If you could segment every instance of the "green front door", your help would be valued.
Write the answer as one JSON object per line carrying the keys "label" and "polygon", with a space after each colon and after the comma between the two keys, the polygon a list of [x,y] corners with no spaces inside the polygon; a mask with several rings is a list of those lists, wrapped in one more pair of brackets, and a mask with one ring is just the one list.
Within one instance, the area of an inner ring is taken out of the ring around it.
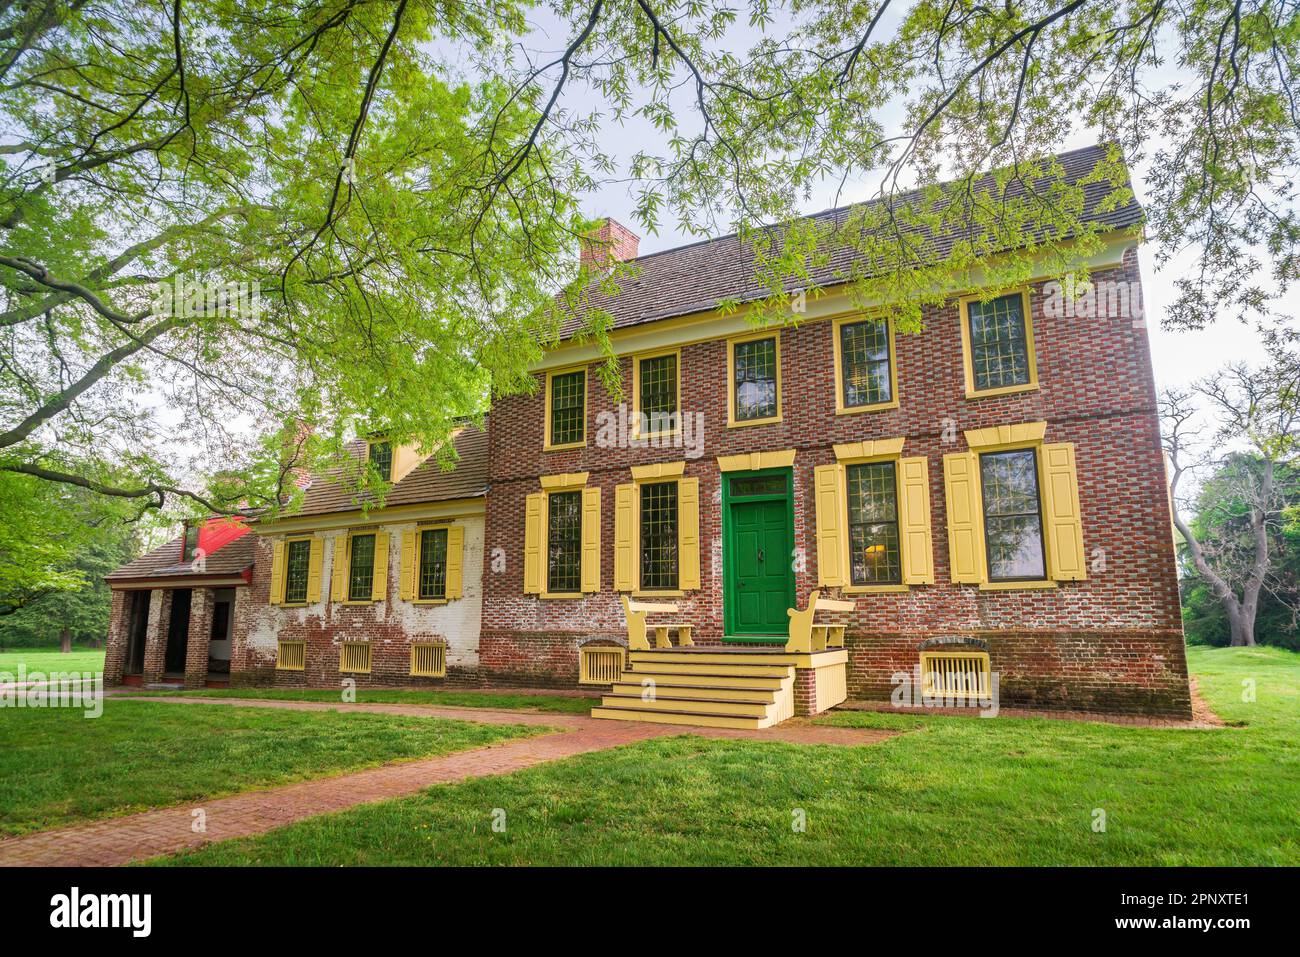
{"label": "green front door", "polygon": [[734,638],[772,637],[783,641],[788,631],[787,609],[792,607],[794,586],[792,559],[793,534],[788,471],[773,474],[728,476],[725,552],[725,611],[727,636]]}

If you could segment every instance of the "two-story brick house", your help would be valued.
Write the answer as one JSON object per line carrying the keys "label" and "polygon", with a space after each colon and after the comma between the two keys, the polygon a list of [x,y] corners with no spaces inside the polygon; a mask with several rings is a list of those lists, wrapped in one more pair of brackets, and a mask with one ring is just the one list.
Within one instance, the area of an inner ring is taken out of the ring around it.
{"label": "two-story brick house", "polygon": [[[735,236],[637,258],[635,235],[608,221],[598,247],[636,266],[619,295],[606,301],[626,395],[616,402],[595,375],[604,356],[570,324],[536,367],[537,391],[494,400],[485,440],[462,453],[461,469],[482,479],[443,487],[435,515],[372,514],[337,501],[334,528],[370,527],[386,539],[388,589],[352,601],[318,584],[317,600],[283,608],[289,531],[308,539],[323,534],[322,512],[263,528],[246,615],[238,616],[233,670],[251,681],[330,683],[361,643],[372,682],[440,681],[563,685],[619,677],[599,714],[696,722],[741,704],[769,722],[793,706],[759,706],[762,695],[796,691],[794,708],[810,712],[848,698],[888,698],[919,665],[995,677],[1002,705],[1187,716],[1190,707],[1167,498],[1147,335],[1136,309],[1065,309],[1050,275],[988,297],[953,288],[944,307],[926,311],[923,331],[908,335],[853,306],[834,286],[849,262],[833,259],[819,279],[828,291],[787,325],[756,329],[742,312],[718,312],[720,298],[759,298],[750,255]],[[463,565],[476,579],[458,623],[417,624],[418,578],[431,574],[414,541],[447,518],[481,524]],[[1140,208],[1130,203],[1091,215],[1105,229],[1103,247],[1088,263],[1095,290],[1121,290],[1128,305],[1140,302]],[[629,602],[672,603],[693,647],[631,652],[633,672],[621,675],[631,616]],[[843,649],[822,628],[814,655],[793,656],[795,623],[813,593],[853,604],[824,620],[843,624]],[[442,679],[419,676],[415,638],[466,648]],[[276,669],[275,636],[304,636],[305,671]],[[1103,154],[1092,148],[1059,157],[1068,177],[1084,177]],[[305,545],[306,575],[337,576]],[[610,672],[592,668],[601,649],[617,663]]]}

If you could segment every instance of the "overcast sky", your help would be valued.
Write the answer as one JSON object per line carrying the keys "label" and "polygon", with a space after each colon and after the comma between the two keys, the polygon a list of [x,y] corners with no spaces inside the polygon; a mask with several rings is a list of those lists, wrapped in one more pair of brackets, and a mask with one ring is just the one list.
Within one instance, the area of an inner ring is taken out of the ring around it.
{"label": "overcast sky", "polygon": [[[1148,244],[1140,252],[1147,322],[1158,387],[1181,385],[1208,374],[1231,360],[1259,361],[1265,356],[1254,329],[1227,318],[1200,332],[1171,331],[1164,322],[1176,297],[1172,279],[1195,264],[1197,254],[1188,251],[1157,270],[1156,250]],[[662,152],[662,135],[647,124],[634,119],[617,126],[610,120],[606,127],[606,146],[615,156],[626,158],[643,149]],[[634,200],[626,185],[608,185],[583,198],[583,211],[593,218],[611,216],[641,234],[633,216]],[[545,62],[565,47],[570,38],[569,29],[540,8],[534,12],[529,42],[537,62]],[[809,214],[841,203],[865,200],[875,193],[875,181],[859,177],[838,198],[830,186],[813,196],[802,211]],[[641,236],[640,251],[648,254],[699,239],[682,233],[667,210],[658,234]],[[579,112],[603,107],[601,95],[578,84],[569,84],[560,106]],[[1058,144],[1062,151],[1097,143],[1097,133],[1081,131]],[[729,33],[730,44],[737,53],[758,34],[742,25]],[[1147,204],[1143,166],[1132,169],[1138,201]],[[693,106],[687,89],[677,106],[684,123]],[[1300,297],[1293,293],[1282,303],[1287,315],[1296,316]],[[898,14],[892,9],[879,27],[882,33],[897,26]],[[1150,76],[1151,85],[1160,86],[1177,78],[1169,69],[1163,76]],[[884,110],[883,118],[901,120],[901,109]]]}

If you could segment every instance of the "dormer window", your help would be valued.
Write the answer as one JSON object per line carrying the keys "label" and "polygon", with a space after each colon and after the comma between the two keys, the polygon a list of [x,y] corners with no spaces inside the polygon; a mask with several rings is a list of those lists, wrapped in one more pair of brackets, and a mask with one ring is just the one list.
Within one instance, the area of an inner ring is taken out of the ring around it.
{"label": "dormer window", "polygon": [[185,525],[182,547],[181,563],[189,562],[194,559],[197,548],[199,533],[199,528],[197,524],[188,521]]}
{"label": "dormer window", "polygon": [[391,442],[386,441],[370,441],[369,446],[369,461],[385,482],[391,481],[392,475],[393,454]]}

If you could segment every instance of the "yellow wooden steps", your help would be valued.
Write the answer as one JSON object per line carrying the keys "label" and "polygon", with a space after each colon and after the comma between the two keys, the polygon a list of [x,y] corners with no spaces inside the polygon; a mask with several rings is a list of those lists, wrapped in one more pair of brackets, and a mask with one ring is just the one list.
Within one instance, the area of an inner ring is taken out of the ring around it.
{"label": "yellow wooden steps", "polygon": [[658,662],[632,661],[631,666],[632,672],[652,671],[657,673],[730,675],[740,677],[782,677],[790,666],[770,664],[766,665],[754,665],[742,664],[728,665],[721,663],[717,665],[709,662],[701,662],[697,664],[670,661]]}
{"label": "yellow wooden steps", "polygon": [[716,714],[757,718],[766,717],[772,702],[734,700],[677,698],[660,695],[648,700],[638,695],[604,695],[602,699],[602,707],[657,712],[669,712],[682,711],[697,714]]}
{"label": "yellow wooden steps", "polygon": [[[771,703],[780,690],[780,686],[772,689],[736,687],[721,685],[703,685],[677,684],[670,681],[657,681],[652,685],[644,685],[639,681],[620,680],[612,685],[610,694],[645,697],[648,689],[655,697],[675,698],[753,701],[759,701],[765,704]],[[678,678],[683,676],[664,676],[668,678]]]}
{"label": "yellow wooden steps", "polygon": [[644,681],[649,680],[661,685],[669,685],[674,687],[691,686],[723,687],[735,689],[773,691],[779,690],[785,675],[761,676],[757,677],[736,675],[725,672],[712,672],[676,673],[647,670],[622,671],[618,681],[639,685]]}
{"label": "yellow wooden steps", "polygon": [[768,727],[793,716],[794,699],[795,661],[787,656],[739,651],[692,651],[664,650],[630,652],[628,667],[592,711],[592,717],[696,726],[755,729]]}
{"label": "yellow wooden steps", "polygon": [[757,730],[768,726],[772,723],[764,723],[765,719],[712,714],[699,714],[684,712],[648,712],[599,706],[592,709],[591,717],[599,718],[679,725]]}
{"label": "yellow wooden steps", "polygon": [[742,665],[760,665],[772,667],[782,667],[796,661],[795,656],[777,652],[747,651],[720,651],[680,649],[666,650],[636,651],[629,652],[629,661],[636,663],[640,662],[689,664],[695,666],[707,664]]}

